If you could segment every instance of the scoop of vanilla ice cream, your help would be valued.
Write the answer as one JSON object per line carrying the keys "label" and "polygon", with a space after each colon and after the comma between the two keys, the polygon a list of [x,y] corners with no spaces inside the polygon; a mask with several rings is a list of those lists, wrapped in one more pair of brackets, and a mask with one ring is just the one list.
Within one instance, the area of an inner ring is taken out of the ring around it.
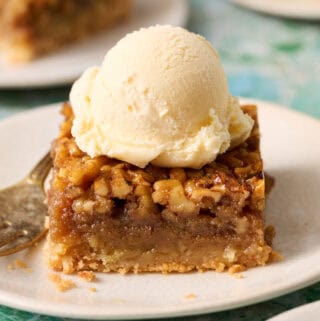
{"label": "scoop of vanilla ice cream", "polygon": [[199,168],[215,159],[219,153],[225,152],[230,146],[234,146],[244,141],[249,135],[253,125],[253,120],[242,112],[237,101],[230,96],[226,77],[217,53],[211,45],[202,37],[179,27],[165,26],[154,26],[129,34],[119,41],[107,54],[101,67],[89,68],[72,87],[70,99],[75,115],[72,132],[78,146],[92,157],[102,155],[122,160],[143,168],[149,163],[165,167],[184,167]]}

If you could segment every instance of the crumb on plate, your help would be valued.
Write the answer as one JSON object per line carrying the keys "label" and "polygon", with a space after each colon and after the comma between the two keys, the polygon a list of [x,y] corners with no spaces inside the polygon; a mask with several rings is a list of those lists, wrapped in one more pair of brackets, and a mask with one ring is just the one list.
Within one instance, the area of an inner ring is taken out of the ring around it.
{"label": "crumb on plate", "polygon": [[236,279],[243,279],[244,277],[245,276],[241,273],[233,273],[232,276]]}
{"label": "crumb on plate", "polygon": [[188,294],[183,297],[186,299],[195,299],[196,297],[196,295],[192,293]]}
{"label": "crumb on plate", "polygon": [[57,289],[62,292],[69,290],[75,287],[77,287],[76,286],[75,282],[69,279],[63,279],[60,275],[52,273],[53,274],[49,274],[49,280],[53,282],[56,286]]}
{"label": "crumb on plate", "polygon": [[7,270],[10,271],[14,270],[15,269],[13,265],[14,264],[8,264],[7,266]]}
{"label": "crumb on plate", "polygon": [[23,269],[27,269],[28,267],[28,266],[24,261],[17,259],[14,261],[14,263],[17,269],[18,268]]}
{"label": "crumb on plate", "polygon": [[17,269],[22,269],[29,273],[31,273],[33,271],[32,269],[28,267],[27,263],[24,262],[24,261],[17,259],[14,262],[7,265],[7,270],[10,271]]}

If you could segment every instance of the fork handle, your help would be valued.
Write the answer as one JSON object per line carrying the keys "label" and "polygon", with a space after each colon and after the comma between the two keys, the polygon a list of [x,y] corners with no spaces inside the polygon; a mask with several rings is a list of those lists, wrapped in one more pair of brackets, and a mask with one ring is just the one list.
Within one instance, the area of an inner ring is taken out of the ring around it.
{"label": "fork handle", "polygon": [[52,161],[49,151],[35,166],[31,171],[28,176],[27,179],[29,179],[34,183],[38,183],[42,184],[44,180],[47,176],[52,166]]}

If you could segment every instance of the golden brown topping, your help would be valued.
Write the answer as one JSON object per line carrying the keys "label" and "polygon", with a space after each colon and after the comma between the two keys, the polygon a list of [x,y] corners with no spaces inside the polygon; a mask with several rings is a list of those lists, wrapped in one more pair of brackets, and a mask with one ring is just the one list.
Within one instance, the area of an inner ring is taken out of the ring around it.
{"label": "golden brown topping", "polygon": [[81,187],[77,186],[68,186],[66,190],[67,193],[69,197],[70,198],[74,199],[79,197],[84,194],[84,190]]}
{"label": "golden brown topping", "polygon": [[128,194],[132,192],[133,188],[133,187],[128,184],[125,178],[124,170],[123,170],[121,166],[118,165],[111,169],[111,184],[112,196],[121,199],[125,199]]}
{"label": "golden brown topping", "polygon": [[90,158],[86,156],[82,158],[72,158],[67,166],[60,168],[58,176],[65,180],[69,181],[73,184],[77,186],[84,185],[92,180],[97,176],[100,171],[101,166],[103,163],[103,158]]}
{"label": "golden brown topping", "polygon": [[251,202],[249,203],[253,204],[250,206],[252,209],[263,210],[265,205],[265,186],[264,181],[263,179],[259,179],[256,177],[252,177],[254,178],[249,179],[245,182],[250,186],[251,192]]}
{"label": "golden brown topping", "polygon": [[130,179],[131,182],[135,185],[139,185],[150,186],[154,181],[154,177],[146,172],[145,172],[142,170],[129,170],[128,172]]}
{"label": "golden brown topping", "polygon": [[95,212],[101,214],[105,214],[110,213],[113,207],[113,201],[109,199],[102,198],[98,196],[97,196],[95,200],[88,199],[84,197],[80,198],[74,200],[72,204],[72,208],[75,213],[82,214],[80,213],[92,214]]}
{"label": "golden brown topping", "polygon": [[134,194],[137,198],[137,201],[130,202],[127,208],[130,216],[140,219],[146,218],[150,218],[157,212],[157,208],[151,196],[152,190],[151,186],[147,186],[141,185],[135,188]]}
{"label": "golden brown topping", "polygon": [[205,197],[213,199],[216,203],[218,203],[224,193],[224,191],[217,191],[212,188],[207,188],[197,187],[196,182],[193,180],[189,180],[186,185],[185,188],[187,194],[190,198],[190,199],[195,201],[196,202],[202,202],[202,201]]}
{"label": "golden brown topping", "polygon": [[78,147],[74,141],[73,143],[69,145],[69,152],[71,156],[77,157],[81,157],[83,154],[83,153]]}
{"label": "golden brown topping", "polygon": [[75,213],[85,213],[92,214],[93,212],[94,207],[95,203],[94,201],[83,198],[78,198],[80,199],[76,199],[73,201],[72,208]]}
{"label": "golden brown topping", "polygon": [[94,187],[94,193],[102,197],[104,197],[108,196],[111,190],[109,184],[108,180],[103,177],[101,177],[96,180],[95,180],[93,185]]}
{"label": "golden brown topping", "polygon": [[166,180],[158,181],[154,184],[154,191],[152,195],[153,201],[169,208],[173,212],[179,214],[182,216],[187,216],[199,214],[197,209],[196,204],[191,201],[186,197],[184,189],[180,181],[175,179]]}
{"label": "golden brown topping", "polygon": [[95,212],[96,212],[100,214],[106,214],[111,213],[112,209],[114,205],[112,200],[103,198],[98,196],[97,195],[95,202],[94,208]]}

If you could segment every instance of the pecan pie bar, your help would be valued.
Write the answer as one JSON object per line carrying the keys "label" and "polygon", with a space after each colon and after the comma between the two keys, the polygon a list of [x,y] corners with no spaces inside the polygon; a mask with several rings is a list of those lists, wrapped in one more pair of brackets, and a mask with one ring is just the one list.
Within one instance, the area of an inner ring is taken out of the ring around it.
{"label": "pecan pie bar", "polygon": [[72,43],[104,29],[110,26],[116,22],[125,18],[129,15],[131,0],[94,0],[96,1],[85,0],[0,0],[0,45],[5,54],[10,61],[28,61],[38,56],[52,51],[66,44]]}
{"label": "pecan pie bar", "polygon": [[196,270],[236,271],[265,264],[273,253],[264,231],[264,220],[265,186],[262,161],[259,148],[259,131],[255,106],[245,106],[241,108],[255,120],[255,125],[249,138],[240,146],[221,155],[213,162],[208,164],[199,170],[184,168],[165,168],[149,165],[144,169],[104,156],[91,158],[78,148],[71,134],[71,128],[74,116],[70,104],[65,104],[62,109],[65,120],[62,124],[59,136],[52,145],[52,156],[54,160],[54,172],[48,197],[50,223],[47,247],[49,264],[54,269],[68,273],[83,270],[127,272],[185,272]]}

